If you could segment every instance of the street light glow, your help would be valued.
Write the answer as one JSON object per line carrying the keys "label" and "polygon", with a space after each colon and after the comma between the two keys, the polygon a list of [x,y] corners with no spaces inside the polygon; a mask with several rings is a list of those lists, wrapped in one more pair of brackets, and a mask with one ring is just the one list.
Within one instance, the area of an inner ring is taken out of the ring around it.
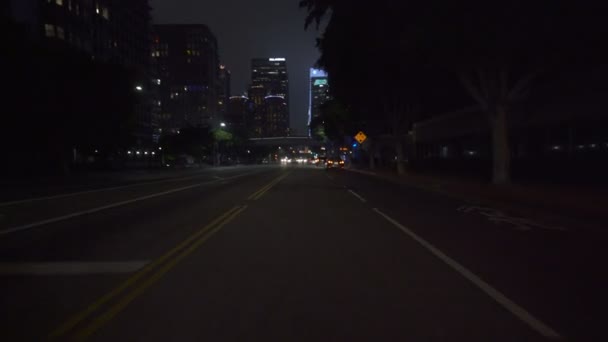
{"label": "street light glow", "polygon": [[143,89],[143,87],[139,85],[138,85],[134,88],[138,91],[142,91]]}
{"label": "street light glow", "polygon": [[222,127],[226,127],[226,125],[223,121],[222,123],[220,123],[221,128]]}

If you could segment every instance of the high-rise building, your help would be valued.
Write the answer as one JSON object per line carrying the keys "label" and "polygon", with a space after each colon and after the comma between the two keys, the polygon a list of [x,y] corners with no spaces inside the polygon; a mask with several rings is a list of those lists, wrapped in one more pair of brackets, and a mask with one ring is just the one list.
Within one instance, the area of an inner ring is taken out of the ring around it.
{"label": "high-rise building", "polygon": [[217,39],[206,25],[199,24],[181,25],[154,25],[154,29],[151,54],[158,74],[158,81],[160,85],[161,117],[161,126],[164,132],[177,132],[180,128],[201,126],[214,124],[220,117],[218,94],[220,64],[219,66]]}
{"label": "high-rise building", "polygon": [[229,100],[231,96],[231,73],[229,69],[224,65],[220,64],[219,68],[218,81],[218,106],[220,114],[220,117],[224,118],[227,113],[229,104]]}
{"label": "high-rise building", "polygon": [[262,137],[271,136],[284,136],[288,134],[289,130],[289,83],[286,62],[286,58],[257,58],[251,60],[251,84],[249,90],[249,98],[255,105],[254,121],[253,126],[254,135],[258,135]]}
{"label": "high-rise building", "polygon": [[8,9],[11,19],[23,27],[32,41],[51,46],[56,49],[69,48],[78,50],[90,56],[93,60],[121,65],[132,72],[137,83],[138,101],[134,109],[136,116],[136,136],[140,143],[146,143],[152,140],[153,118],[153,102],[149,93],[150,77],[150,55],[149,51],[151,15],[148,0],[99,0],[95,1],[75,0],[11,0]]}
{"label": "high-rise building", "polygon": [[234,133],[237,133],[244,136],[249,136],[254,135],[250,128],[252,127],[254,111],[254,104],[245,96],[231,96],[228,101],[227,111],[224,119]]}
{"label": "high-rise building", "polygon": [[264,113],[261,124],[263,137],[283,137],[289,135],[289,121],[288,106],[285,98],[277,95],[271,95],[264,98]]}
{"label": "high-rise building", "polygon": [[265,89],[265,96],[275,95],[284,97],[287,101],[289,98],[288,76],[286,62],[286,58],[258,58],[252,59],[251,66],[251,83],[252,87],[261,86]]}
{"label": "high-rise building", "polygon": [[308,122],[310,125],[310,121],[320,115],[320,109],[321,105],[325,103],[329,98],[329,89],[327,73],[324,71],[319,69],[311,68],[310,71],[309,94],[309,113]]}
{"label": "high-rise building", "polygon": [[129,1],[113,0],[99,0],[95,1],[75,0],[9,0],[11,4],[10,8],[13,19],[17,22],[26,25],[29,33],[34,40],[62,41],[76,48],[89,54],[96,60],[107,61],[134,68],[138,68],[146,70],[149,64],[149,40],[151,16],[148,0],[133,0]]}

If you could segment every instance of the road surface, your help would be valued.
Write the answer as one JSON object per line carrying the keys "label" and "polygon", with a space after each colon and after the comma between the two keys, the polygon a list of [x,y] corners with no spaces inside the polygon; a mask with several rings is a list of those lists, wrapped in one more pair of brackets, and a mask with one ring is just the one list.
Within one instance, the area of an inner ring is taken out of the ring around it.
{"label": "road surface", "polygon": [[575,226],[548,226],[529,218],[511,217],[501,208],[484,208],[436,193],[410,188],[346,170],[330,170],[305,166],[256,166],[206,170],[178,177],[64,193],[0,203],[0,338],[4,341],[65,340],[120,341],[232,341],[254,340],[287,341],[524,341],[605,339],[605,237],[577,231]]}

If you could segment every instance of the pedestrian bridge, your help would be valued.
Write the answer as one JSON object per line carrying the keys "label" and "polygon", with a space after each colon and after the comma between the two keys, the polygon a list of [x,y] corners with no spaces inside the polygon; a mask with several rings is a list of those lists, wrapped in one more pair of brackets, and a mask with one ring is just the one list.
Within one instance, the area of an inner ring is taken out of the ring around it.
{"label": "pedestrian bridge", "polygon": [[317,147],[321,146],[321,142],[315,140],[307,136],[289,136],[287,137],[274,137],[258,138],[254,138],[248,139],[252,144],[256,146],[302,146]]}

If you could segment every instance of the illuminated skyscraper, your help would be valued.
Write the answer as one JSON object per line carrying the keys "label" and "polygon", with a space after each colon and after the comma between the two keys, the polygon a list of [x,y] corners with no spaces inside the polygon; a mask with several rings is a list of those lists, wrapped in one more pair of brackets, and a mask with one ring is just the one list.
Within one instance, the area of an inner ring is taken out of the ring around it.
{"label": "illuminated skyscraper", "polygon": [[310,71],[309,103],[309,112],[308,123],[310,126],[310,121],[314,118],[320,116],[320,106],[324,103],[329,99],[329,87],[327,73],[323,70],[311,68]]}
{"label": "illuminated skyscraper", "polygon": [[255,105],[255,117],[254,130],[264,137],[275,136],[284,136],[288,134],[289,130],[289,84],[286,62],[285,58],[257,58],[251,60],[251,84],[249,90],[249,98]]}

